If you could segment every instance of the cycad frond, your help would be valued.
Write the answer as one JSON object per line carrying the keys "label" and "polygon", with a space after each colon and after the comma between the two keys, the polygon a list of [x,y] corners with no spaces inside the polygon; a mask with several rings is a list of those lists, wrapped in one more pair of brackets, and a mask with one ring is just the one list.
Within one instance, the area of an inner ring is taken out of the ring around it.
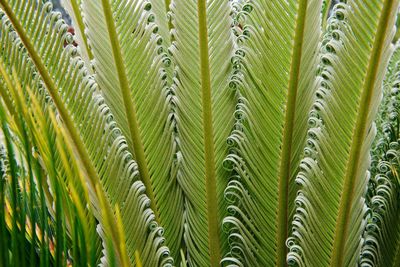
{"label": "cycad frond", "polygon": [[305,157],[301,163],[301,169],[295,181],[301,185],[296,201],[296,211],[293,222],[293,234],[288,243],[290,250],[288,257],[289,264],[297,264],[301,266],[356,266],[361,246],[359,237],[364,226],[365,206],[364,195],[369,175],[367,171],[370,161],[368,153],[375,134],[375,127],[373,123],[381,97],[381,85],[388,60],[392,51],[393,25],[399,1],[363,1],[353,0],[337,4],[328,24],[328,31],[324,37],[319,74],[319,87],[311,118],[315,123],[309,130]]}
{"label": "cycad frond", "polygon": [[236,17],[236,29],[241,48],[233,59],[237,70],[232,77],[231,85],[237,88],[238,102],[235,113],[236,127],[227,141],[231,146],[231,151],[224,163],[228,169],[232,170],[232,177],[225,192],[230,205],[231,216],[225,217],[224,222],[230,233],[230,253],[225,260],[234,263],[240,262],[244,266],[261,264],[267,266],[284,265],[286,260],[286,243],[295,193],[294,180],[306,136],[307,116],[313,101],[315,73],[317,66],[317,53],[320,34],[320,1],[261,1],[257,4],[246,3],[238,11]]}
{"label": "cycad frond", "polygon": [[[29,266],[179,266],[324,266],[339,267],[400,265],[400,226],[394,224],[399,218],[399,142],[398,90],[400,67],[400,48],[394,53],[383,87],[386,96],[379,110],[384,73],[396,39],[393,27],[400,0],[24,0],[0,0],[0,265]],[[51,1],[61,1],[73,20],[71,28],[61,18],[61,14],[52,11]],[[374,146],[372,166],[369,153]]]}
{"label": "cycad frond", "polygon": [[[34,95],[45,95],[40,99],[43,106],[54,105],[73,143],[74,149],[83,163],[80,167],[84,167],[93,196],[103,200],[103,206],[98,201],[92,202],[98,211],[102,207],[108,207],[105,211],[106,219],[103,215],[98,218],[101,222],[107,238],[112,238],[116,251],[120,250],[120,244],[118,234],[112,227],[115,217],[112,211],[115,205],[119,202],[124,228],[130,230],[126,241],[131,261],[135,250],[140,252],[143,262],[147,262],[151,265],[155,265],[163,260],[168,251],[162,244],[163,240],[160,233],[161,229],[157,227],[154,221],[154,214],[148,209],[149,201],[144,194],[144,185],[140,182],[136,181],[138,172],[136,164],[128,150],[125,140],[116,126],[108,107],[104,104],[104,100],[96,89],[96,83],[86,70],[82,61],[77,55],[76,49],[71,44],[64,49],[64,41],[71,42],[71,36],[66,33],[66,26],[56,13],[51,12],[51,7],[49,3],[45,4],[22,1],[1,1],[1,6],[5,12],[2,19],[2,49],[6,67],[10,70],[15,68],[23,89],[30,87]],[[117,254],[121,263],[123,252]],[[133,224],[136,228],[129,228]]]}
{"label": "cycad frond", "polygon": [[[29,253],[22,252],[22,255],[12,248],[12,264],[17,266],[34,265],[36,261],[40,261],[41,266],[48,266],[51,261],[60,266],[72,261],[76,264],[85,265],[89,264],[94,265],[98,263],[98,248],[99,244],[95,227],[95,220],[92,212],[86,209],[88,197],[81,179],[75,179],[81,175],[67,175],[79,170],[69,159],[73,158],[71,150],[64,147],[68,144],[52,124],[47,121],[36,101],[28,101],[32,107],[28,109],[23,96],[20,91],[14,91],[14,87],[19,88],[18,82],[12,84],[7,73],[1,66],[2,79],[7,80],[8,88],[12,93],[15,105],[16,116],[4,116],[5,110],[2,109],[1,119],[3,127],[3,132],[7,138],[8,161],[12,160],[18,164],[19,172],[9,172],[10,181],[17,180],[16,190],[10,190],[10,192],[17,192],[18,199],[17,206],[11,205],[9,210],[10,220],[17,223],[17,227],[11,226],[12,232],[19,231],[22,238],[17,238],[12,242],[18,242],[18,248],[28,249]],[[7,266],[7,254],[5,259],[1,259],[2,265]],[[12,154],[15,146],[19,159]],[[2,249],[7,249],[7,243]],[[39,248],[40,253],[35,250]]]}
{"label": "cycad frond", "polygon": [[233,120],[230,115],[234,110],[234,93],[228,87],[228,80],[231,70],[230,62],[224,59],[233,57],[234,47],[233,37],[230,31],[230,4],[226,1],[205,1],[201,0],[197,2],[193,1],[174,1],[171,6],[173,31],[172,44],[170,49],[175,66],[174,87],[178,101],[177,109],[180,146],[182,157],[180,169],[180,174],[177,178],[185,193],[185,229],[184,236],[188,252],[187,258],[190,266],[218,266],[221,258],[223,247],[227,247],[222,235],[220,223],[225,212],[225,205],[223,201],[223,191],[226,185],[225,172],[222,167],[222,162],[227,152],[225,141],[233,124]]}
{"label": "cycad frond", "polygon": [[385,80],[384,100],[380,112],[378,132],[375,145],[372,151],[371,178],[368,185],[367,200],[367,205],[370,210],[363,239],[364,241],[361,253],[361,260],[360,264],[363,266],[399,266],[400,262],[400,219],[400,146],[399,142],[400,134],[399,129],[400,115],[399,100],[400,62],[400,50],[398,45],[392,57]]}
{"label": "cycad frond", "polygon": [[118,126],[127,138],[129,148],[138,164],[140,176],[146,187],[146,191],[158,221],[166,230],[165,234],[175,256],[179,255],[180,245],[182,241],[183,223],[183,193],[176,179],[176,172],[179,156],[174,155],[179,145],[174,135],[175,126],[174,116],[170,102],[173,97],[167,83],[167,73],[165,69],[172,63],[168,55],[161,36],[157,34],[158,26],[154,22],[155,18],[151,10],[151,4],[146,1],[110,1],[82,1],[82,8],[87,26],[87,32],[95,59],[93,65],[96,73],[95,78],[103,95],[113,114]]}

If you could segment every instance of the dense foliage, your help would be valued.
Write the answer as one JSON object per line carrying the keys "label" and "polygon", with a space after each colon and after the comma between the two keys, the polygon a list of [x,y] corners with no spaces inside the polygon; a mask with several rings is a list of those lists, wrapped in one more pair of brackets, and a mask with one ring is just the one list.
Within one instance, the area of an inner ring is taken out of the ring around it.
{"label": "dense foliage", "polygon": [[197,0],[67,0],[61,1],[72,20],[73,30],[53,8],[50,0],[0,0],[0,266],[303,266],[310,267],[333,266],[400,266],[400,72],[400,47],[396,22],[399,0],[284,0]]}

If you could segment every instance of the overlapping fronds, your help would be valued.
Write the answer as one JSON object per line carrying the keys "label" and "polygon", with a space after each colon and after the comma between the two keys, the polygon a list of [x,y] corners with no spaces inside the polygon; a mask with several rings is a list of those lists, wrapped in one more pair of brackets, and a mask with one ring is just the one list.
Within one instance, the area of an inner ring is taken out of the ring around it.
{"label": "overlapping fronds", "polygon": [[380,125],[372,152],[371,177],[368,185],[367,200],[367,205],[370,210],[367,216],[367,222],[364,234],[360,262],[361,266],[399,266],[400,262],[400,219],[400,142],[399,127],[400,117],[399,96],[400,74],[400,50],[398,44],[396,50],[393,55],[385,78],[384,99],[381,105],[379,117],[377,121]]}
{"label": "overlapping fronds", "polygon": [[72,27],[64,23],[60,13],[53,12],[50,0],[0,0],[0,266],[11,266],[249,266],[390,266],[400,266],[400,149],[399,122],[400,48],[396,50],[387,69],[397,36],[394,24],[400,0],[60,0],[72,18]]}
{"label": "overlapping fronds", "polygon": [[[40,105],[52,107],[61,121],[73,145],[73,149],[81,161],[80,167],[86,174],[91,199],[105,235],[106,243],[111,240],[116,253],[115,257],[119,263],[126,265],[125,243],[114,224],[119,222],[113,212],[121,211],[122,225],[126,232],[126,246],[131,262],[135,250],[139,251],[143,262],[153,266],[170,261],[167,248],[163,246],[162,229],[157,226],[153,212],[149,208],[149,200],[144,194],[145,188],[141,182],[137,181],[138,173],[137,166],[128,150],[127,143],[115,123],[108,107],[97,89],[97,85],[84,66],[83,62],[78,55],[75,47],[71,45],[72,36],[66,32],[67,27],[58,14],[51,11],[51,4],[32,1],[0,1],[3,11],[1,24],[2,50],[5,66],[9,73],[14,69],[24,91],[29,87],[34,95],[40,96]],[[64,41],[67,46],[64,50]],[[119,208],[114,208],[117,203]]]}
{"label": "overlapping fronds", "polygon": [[293,221],[293,233],[288,242],[290,249],[288,256],[288,263],[300,266],[353,266],[357,264],[361,246],[360,237],[365,224],[365,215],[366,209],[364,195],[370,175],[367,171],[370,161],[369,150],[375,135],[375,128],[373,124],[381,97],[381,86],[386,67],[392,48],[391,42],[395,32],[393,26],[398,5],[398,1],[387,0],[383,1],[362,1],[355,0],[337,4],[328,24],[328,30],[324,37],[319,72],[317,97],[309,120],[314,124],[309,128],[305,157],[300,164],[301,170],[295,180],[301,187],[296,198],[296,211]]}
{"label": "overlapping fronds", "polygon": [[313,102],[315,73],[317,68],[317,54],[320,35],[320,23],[321,5],[320,1],[249,1],[240,6],[236,6],[235,27],[239,47],[233,61],[235,69],[231,78],[231,86],[236,89],[237,102],[235,114],[236,124],[228,140],[230,152],[224,163],[226,168],[231,171],[231,179],[225,191],[226,198],[230,203],[229,210],[231,214],[224,219],[225,226],[229,231],[230,253],[225,257],[226,262],[243,266],[283,266],[286,260],[286,240],[291,216],[292,204],[295,197],[294,179],[306,137],[307,116]]}
{"label": "overlapping fronds", "polygon": [[166,229],[165,234],[175,257],[178,255],[183,233],[183,194],[176,179],[180,157],[177,153],[179,145],[175,135],[176,123],[172,106],[174,96],[168,85],[166,68],[172,63],[167,54],[167,50],[163,43],[163,38],[158,34],[159,26],[154,23],[155,18],[151,10],[151,4],[145,1],[106,1],[82,1],[82,7],[87,28],[87,32],[95,59],[92,64],[95,72],[95,77],[101,91],[110,107],[118,126],[122,129],[122,133],[127,137],[129,150],[133,153],[138,165],[141,179],[144,183],[158,222]]}
{"label": "overlapping fronds", "polygon": [[[79,265],[96,265],[99,261],[100,244],[96,231],[96,225],[93,212],[87,208],[88,194],[78,167],[72,159],[74,156],[71,149],[58,129],[53,127],[54,122],[45,121],[51,117],[44,116],[37,101],[29,102],[30,108],[28,109],[21,91],[14,88],[20,88],[18,82],[12,84],[10,78],[1,65],[2,80],[12,94],[14,102],[12,109],[8,106],[7,114],[3,109],[1,118],[7,146],[8,162],[13,161],[14,165],[10,164],[8,181],[11,185],[10,196],[5,189],[2,194],[10,197],[12,205],[1,205],[9,215],[8,220],[18,225],[9,225],[11,232],[18,231],[20,234],[20,238],[11,237],[12,243],[16,242],[17,246],[11,245],[11,261],[7,252],[2,260],[2,266],[24,266],[28,264],[33,267],[40,262],[40,266],[49,266],[50,263],[59,266],[72,263]],[[1,247],[3,251],[8,252],[7,238],[5,238],[5,245]],[[22,253],[17,253],[19,248]]]}

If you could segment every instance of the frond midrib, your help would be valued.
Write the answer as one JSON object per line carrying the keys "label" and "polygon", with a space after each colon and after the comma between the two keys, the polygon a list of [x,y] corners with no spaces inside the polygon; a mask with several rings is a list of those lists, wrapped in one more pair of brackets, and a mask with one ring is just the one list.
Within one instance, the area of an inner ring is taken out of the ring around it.
{"label": "frond midrib", "polygon": [[220,260],[220,246],[218,220],[218,207],[216,177],[214,147],[213,127],[212,116],[212,102],[211,89],[210,68],[209,57],[208,36],[206,12],[206,0],[198,0],[198,6],[199,36],[200,66],[201,78],[202,102],[203,130],[204,134],[205,172],[206,200],[207,204],[208,234],[209,244],[210,266],[215,267],[219,266]]}
{"label": "frond midrib", "polygon": [[277,257],[276,266],[286,266],[286,253],[287,255],[286,241],[288,233],[288,226],[289,184],[290,176],[293,138],[294,120],[296,109],[296,102],[300,77],[300,69],[302,53],[306,16],[308,0],[300,0],[298,8],[298,15],[296,19],[296,25],[294,41],[290,74],[284,124],[282,140],[281,160],[279,170],[279,186],[278,190],[279,194],[278,199],[277,226]]}
{"label": "frond midrib", "polygon": [[366,77],[363,86],[359,109],[355,127],[354,126],[352,141],[350,149],[349,159],[346,165],[344,183],[340,203],[337,222],[335,232],[331,262],[330,267],[343,266],[343,257],[346,239],[345,238],[349,227],[351,206],[354,199],[354,185],[355,181],[354,177],[358,177],[360,175],[360,161],[363,153],[361,153],[363,140],[365,139],[368,125],[369,111],[371,108],[373,94],[378,72],[381,66],[380,63],[383,54],[386,34],[388,30],[390,18],[390,14],[396,5],[397,0],[385,0],[379,21],[370,59],[369,59]]}

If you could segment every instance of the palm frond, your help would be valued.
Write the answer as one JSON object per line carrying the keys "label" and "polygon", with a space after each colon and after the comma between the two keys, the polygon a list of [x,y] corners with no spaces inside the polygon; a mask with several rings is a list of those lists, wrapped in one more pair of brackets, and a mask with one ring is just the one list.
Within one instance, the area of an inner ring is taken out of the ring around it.
{"label": "palm frond", "polygon": [[400,167],[399,121],[400,123],[399,94],[398,96],[400,73],[400,50],[398,45],[391,59],[385,79],[384,98],[377,123],[381,125],[378,130],[375,144],[372,151],[371,178],[368,184],[367,201],[367,205],[370,210],[369,214],[366,218],[367,222],[364,234],[360,263],[363,266],[398,266],[400,262],[400,226],[397,221],[400,221],[400,185],[399,180]]}
{"label": "palm frond", "polygon": [[[34,239],[41,240],[41,251],[49,250],[58,266],[72,261],[76,264],[87,264],[96,265],[99,257],[97,248],[99,244],[95,227],[96,223],[92,211],[88,209],[89,198],[84,179],[71,148],[65,134],[56,121],[50,106],[44,106],[44,112],[36,96],[27,88],[28,98],[24,94],[17,77],[12,80],[0,63],[1,78],[7,86],[14,103],[12,110],[18,115],[6,117],[11,119],[6,121],[10,126],[18,152],[21,154],[21,169],[29,179],[22,183],[22,192],[29,192],[29,205],[27,216],[31,220],[27,224],[27,232],[31,244],[31,257],[36,248]],[[54,222],[54,239],[50,239],[46,236],[49,228],[46,222],[49,216]],[[40,263],[46,265],[49,254],[40,254]],[[36,204],[43,210],[38,216],[34,213]],[[41,230],[42,234],[36,234],[36,225]],[[55,249],[51,248],[51,244],[55,244]],[[70,249],[73,255],[67,254]],[[48,186],[50,190],[43,192]],[[41,200],[35,199],[39,195]],[[23,199],[28,197],[23,194]]]}
{"label": "palm frond", "polygon": [[117,124],[127,138],[129,150],[133,153],[138,164],[140,176],[144,184],[157,220],[166,230],[165,234],[174,256],[178,256],[182,239],[183,227],[183,193],[176,179],[179,155],[176,155],[178,142],[174,136],[175,123],[171,100],[173,96],[168,86],[166,69],[171,63],[161,36],[157,34],[159,26],[154,23],[154,15],[151,11],[151,4],[146,1],[81,1],[87,26],[88,37],[93,48],[95,73],[95,78],[104,96],[112,111]]}
{"label": "palm frond", "polygon": [[231,63],[223,59],[233,56],[234,48],[233,36],[230,31],[230,4],[226,1],[175,1],[171,3],[172,31],[172,45],[170,49],[175,67],[175,73],[173,86],[178,102],[177,109],[178,123],[179,145],[182,155],[180,173],[177,178],[185,193],[185,211],[184,218],[185,224],[184,237],[187,248],[187,253],[186,257],[190,266],[218,266],[226,244],[220,225],[225,212],[226,206],[223,201],[223,191],[226,185],[225,172],[222,167],[222,162],[227,153],[225,141],[233,124],[233,120],[230,115],[234,110],[234,93],[228,87],[228,80],[231,70]]}
{"label": "palm frond", "polygon": [[[98,219],[102,224],[102,229],[106,235],[106,239],[111,238],[117,252],[118,262],[124,262],[119,241],[120,237],[113,223],[115,217],[112,210],[116,203],[123,203],[120,208],[124,228],[130,230],[126,241],[130,258],[133,263],[133,254],[135,250],[140,251],[144,262],[149,262],[151,266],[161,262],[168,262],[168,249],[162,245],[163,241],[161,230],[154,222],[155,216],[149,209],[149,200],[144,194],[144,185],[137,180],[138,173],[136,164],[128,150],[125,140],[116,126],[108,107],[104,104],[104,100],[96,89],[96,83],[86,70],[82,61],[77,55],[77,51],[71,44],[64,49],[64,41],[71,42],[71,36],[65,32],[67,27],[57,14],[52,12],[49,4],[21,1],[1,1],[1,6],[5,13],[2,18],[2,43],[6,67],[10,70],[15,68],[19,80],[25,91],[27,87],[31,88],[34,95],[40,95],[40,106],[54,106],[66,132],[72,141],[74,151],[81,162],[80,166],[85,171],[91,197],[103,201],[103,206],[99,206],[99,201],[91,201],[97,211],[106,206],[105,217],[98,213]],[[136,224],[135,228],[128,227]]]}
{"label": "palm frond", "polygon": [[364,218],[366,209],[364,195],[369,175],[367,171],[370,161],[368,153],[376,132],[373,123],[381,97],[381,85],[388,60],[392,50],[391,42],[394,34],[393,27],[399,1],[362,1],[354,0],[336,4],[328,25],[328,30],[324,37],[319,74],[319,87],[310,120],[314,120],[314,125],[309,128],[305,158],[301,161],[301,170],[295,180],[301,187],[296,198],[296,213],[293,220],[293,233],[288,242],[290,249],[288,256],[288,263],[300,266],[356,266],[361,246],[360,237],[365,224]]}
{"label": "palm frond", "polygon": [[400,43],[393,45],[399,34],[395,29],[400,0],[195,0],[60,0],[72,19],[72,28],[61,19],[61,13],[53,12],[51,0],[0,0],[0,266],[150,266],[332,266],[400,266],[400,161],[399,126]]}
{"label": "palm frond", "polygon": [[321,6],[320,1],[260,1],[236,7],[235,29],[240,47],[237,54],[233,59],[236,69],[231,79],[231,84],[237,91],[236,119],[235,128],[228,140],[231,150],[224,163],[227,169],[231,171],[231,178],[225,193],[229,205],[230,215],[223,220],[229,231],[230,253],[225,257],[225,262],[242,266],[258,265],[271,266],[284,266],[286,259],[286,238],[288,234],[295,195],[294,180],[306,136],[307,116],[313,101],[315,75],[317,64],[317,53],[320,34],[320,22]]}

